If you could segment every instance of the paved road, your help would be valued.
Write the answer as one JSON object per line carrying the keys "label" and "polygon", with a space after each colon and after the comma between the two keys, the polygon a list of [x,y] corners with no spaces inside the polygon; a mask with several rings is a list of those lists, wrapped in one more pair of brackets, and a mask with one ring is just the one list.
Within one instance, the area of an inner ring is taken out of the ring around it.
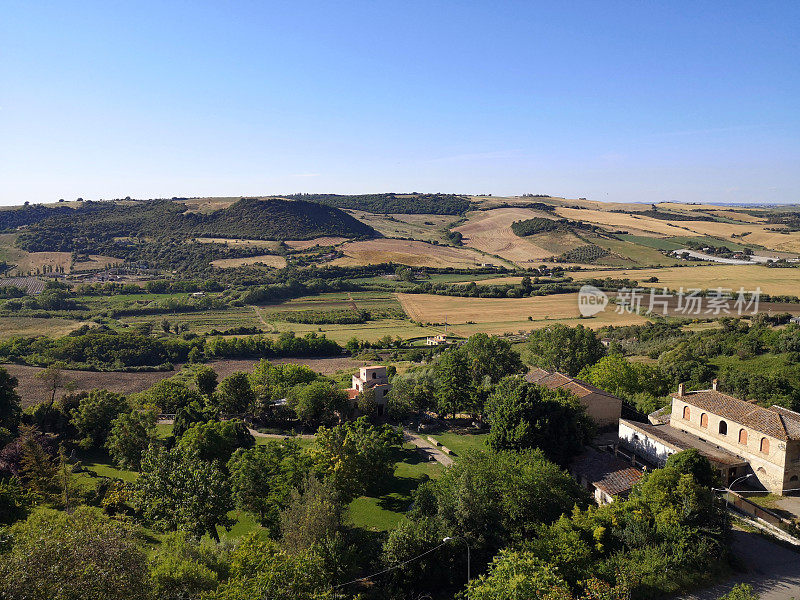
{"label": "paved road", "polygon": [[746,572],[737,574],[727,582],[688,596],[681,596],[681,600],[716,600],[731,589],[736,583],[749,583],[760,596],[760,600],[790,600],[794,598],[800,600],[800,553],[785,548],[771,542],[756,534],[742,531],[733,530],[733,551],[747,568]]}
{"label": "paved road", "polygon": [[453,459],[437,448],[426,439],[404,428],[404,434],[405,440],[413,444],[422,451],[431,456],[437,461],[444,466],[449,466],[453,464]]}

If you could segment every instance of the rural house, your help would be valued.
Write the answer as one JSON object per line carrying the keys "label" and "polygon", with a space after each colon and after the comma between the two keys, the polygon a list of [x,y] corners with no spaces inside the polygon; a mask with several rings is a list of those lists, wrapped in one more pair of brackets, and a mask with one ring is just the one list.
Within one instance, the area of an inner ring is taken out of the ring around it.
{"label": "rural house", "polygon": [[620,420],[619,433],[620,443],[658,465],[662,465],[669,454],[694,446],[712,461],[719,470],[726,485],[740,477],[752,474],[749,483],[759,484],[771,492],[778,494],[800,487],[800,413],[776,406],[765,408],[720,392],[715,379],[711,389],[687,392],[682,383],[672,399],[671,411],[668,421],[657,424],[643,424]]}
{"label": "rural house", "polygon": [[611,426],[616,426],[621,416],[622,400],[605,391],[579,379],[556,372],[552,372],[539,368],[532,368],[525,377],[527,382],[543,386],[551,390],[564,389],[575,395],[586,410],[586,414],[595,422],[598,427]]}
{"label": "rural house", "polygon": [[352,376],[352,386],[348,393],[351,400],[354,400],[357,396],[366,392],[372,391],[374,395],[374,400],[377,406],[377,415],[384,415],[387,399],[387,395],[392,386],[389,382],[386,366],[367,366],[360,368],[359,374]]}

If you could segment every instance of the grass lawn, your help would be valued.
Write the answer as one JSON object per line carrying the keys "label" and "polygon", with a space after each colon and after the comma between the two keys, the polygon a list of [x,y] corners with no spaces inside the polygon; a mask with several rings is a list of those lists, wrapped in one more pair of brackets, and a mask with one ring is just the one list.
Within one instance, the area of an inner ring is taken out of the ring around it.
{"label": "grass lawn", "polygon": [[76,452],[77,458],[86,469],[93,472],[98,476],[121,479],[126,482],[134,482],[138,476],[137,472],[117,468],[106,450],[102,449],[94,449],[92,450],[80,450]]}
{"label": "grass lawn", "polygon": [[412,503],[411,494],[418,485],[429,478],[437,478],[444,468],[439,463],[423,461],[413,445],[407,444],[398,451],[394,474],[381,492],[373,496],[363,496],[355,499],[350,505],[350,519],[354,526],[375,530],[384,531],[392,529],[400,520]]}
{"label": "grass lawn", "polygon": [[475,450],[482,451],[486,449],[486,440],[488,437],[488,433],[483,433],[465,434],[459,433],[447,432],[433,435],[431,436],[438,441],[444,446],[456,453],[457,456],[461,456],[469,450]]}

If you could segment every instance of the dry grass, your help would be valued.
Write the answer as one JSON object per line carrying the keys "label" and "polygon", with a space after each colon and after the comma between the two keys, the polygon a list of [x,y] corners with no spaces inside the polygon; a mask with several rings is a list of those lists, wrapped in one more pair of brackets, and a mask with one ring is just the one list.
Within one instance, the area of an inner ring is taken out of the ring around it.
{"label": "dry grass", "polygon": [[370,226],[386,237],[393,238],[411,238],[426,241],[437,241],[442,242],[446,241],[443,231],[449,224],[455,221],[458,217],[451,215],[423,214],[378,214],[355,210],[347,210],[347,212],[359,220]]}
{"label": "dry grass", "polygon": [[77,262],[72,265],[71,271],[74,272],[94,270],[101,270],[118,263],[123,263],[122,259],[107,256],[97,255],[89,255],[89,260],[85,261]]}
{"label": "dry grass", "polygon": [[476,267],[483,263],[498,263],[497,259],[486,257],[472,249],[446,246],[438,246],[424,242],[383,238],[371,240],[347,243],[340,248],[346,256],[335,260],[332,264],[346,266],[392,262],[398,263],[410,266],[447,267],[458,267],[463,268]]}
{"label": "dry grass", "polygon": [[446,319],[454,333],[467,336],[477,332],[495,333],[514,332],[543,327],[554,322],[563,322],[574,325],[579,323],[592,328],[598,328],[609,324],[622,325],[645,322],[645,318],[634,314],[616,314],[611,308],[590,319],[579,319],[577,294],[564,294],[549,296],[522,298],[467,298],[419,294],[396,294],[408,315],[417,321],[442,323]]}
{"label": "dry grass", "polygon": [[280,269],[286,266],[286,260],[283,256],[273,255],[258,255],[259,256],[223,259],[219,259],[211,262],[212,266],[220,268],[229,268],[255,264],[260,263],[272,267]]}
{"label": "dry grass", "polygon": [[[775,295],[800,295],[800,268],[776,269],[758,265],[720,265],[675,267],[633,270],[629,269],[615,270],[582,271],[571,274],[576,280],[591,278],[626,278],[638,281],[640,286],[676,289],[681,287],[711,289],[720,287],[736,290],[743,286],[745,290],[753,290],[759,286],[763,292]],[[646,278],[657,277],[659,282],[650,284],[643,283]]]}
{"label": "dry grass", "polygon": [[[529,219],[535,217],[548,217],[548,213],[526,208],[502,208],[486,211],[477,211],[468,213],[468,222],[456,228],[464,236],[464,244],[488,253],[497,255],[515,263],[530,266],[530,263],[539,261],[554,254],[553,250],[538,245],[529,239],[520,237],[513,233],[510,226],[515,221]],[[554,239],[551,235],[548,240]]]}
{"label": "dry grass", "polygon": [[274,250],[278,248],[280,244],[280,241],[265,240],[235,239],[231,238],[199,237],[194,240],[200,243],[209,243],[222,244],[233,247],[249,247],[262,248]]}
{"label": "dry grass", "polygon": [[31,336],[46,335],[52,337],[58,337],[66,335],[83,325],[84,322],[73,320],[53,318],[18,317],[0,317],[0,339],[5,339],[14,336]]}
{"label": "dry grass", "polygon": [[332,237],[329,236],[325,237],[321,237],[308,240],[290,240],[285,242],[286,245],[297,250],[304,250],[318,246],[336,246],[348,241],[348,238],[342,237]]}

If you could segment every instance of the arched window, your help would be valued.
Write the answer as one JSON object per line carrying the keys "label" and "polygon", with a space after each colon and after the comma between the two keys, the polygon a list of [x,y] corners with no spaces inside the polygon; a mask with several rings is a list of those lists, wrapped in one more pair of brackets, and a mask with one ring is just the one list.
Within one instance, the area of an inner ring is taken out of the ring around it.
{"label": "arched window", "polygon": [[763,453],[769,453],[769,441],[766,437],[762,437],[761,439],[760,446],[760,451]]}
{"label": "arched window", "polygon": [[739,432],[739,443],[745,445],[746,445],[748,440],[748,436],[747,432],[743,427]]}
{"label": "arched window", "polygon": [[719,428],[718,430],[720,435],[727,435],[727,431],[728,427],[726,422],[721,420],[719,424]]}
{"label": "arched window", "polygon": [[705,412],[701,414],[700,422],[700,426],[704,428],[708,428],[708,416]]}
{"label": "arched window", "polygon": [[683,411],[683,419],[686,420],[690,420],[690,409],[688,406],[684,406]]}
{"label": "arched window", "polygon": [[798,480],[798,476],[796,475],[794,475],[790,477],[790,482],[797,482]]}

